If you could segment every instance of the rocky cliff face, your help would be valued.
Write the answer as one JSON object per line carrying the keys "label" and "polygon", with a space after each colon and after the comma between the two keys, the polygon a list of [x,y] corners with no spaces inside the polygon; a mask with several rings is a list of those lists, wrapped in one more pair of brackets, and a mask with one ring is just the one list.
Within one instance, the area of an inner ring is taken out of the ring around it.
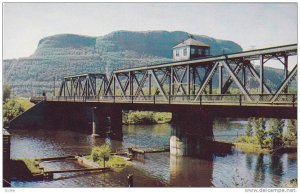
{"label": "rocky cliff face", "polygon": [[[113,69],[136,66],[142,66],[157,63],[172,61],[172,47],[178,44],[182,41],[188,38],[188,33],[179,31],[174,32],[160,31],[137,32],[125,31],[116,31],[104,36],[98,37],[93,37],[70,34],[55,35],[41,39],[35,52],[30,57],[8,60],[3,60],[3,71],[4,83],[12,85],[14,94],[26,96],[33,94],[43,93],[41,91],[51,92],[53,89],[54,77],[59,82],[63,76],[92,72],[104,72],[109,74]],[[194,35],[194,38],[210,45],[212,55],[218,55],[224,53],[232,53],[242,51],[242,47],[231,41],[219,40],[206,36]],[[58,83],[56,83],[56,87],[58,87]]]}

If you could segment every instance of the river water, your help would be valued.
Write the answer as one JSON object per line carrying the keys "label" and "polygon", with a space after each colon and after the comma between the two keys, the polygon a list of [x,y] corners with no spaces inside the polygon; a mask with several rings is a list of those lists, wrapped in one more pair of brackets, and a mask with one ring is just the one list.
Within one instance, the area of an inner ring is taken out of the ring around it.
{"label": "river water", "polygon": [[[292,179],[297,177],[297,153],[288,153],[277,155],[262,155],[244,153],[234,148],[233,153],[222,157],[214,156],[211,160],[187,157],[176,157],[167,152],[163,153],[146,154],[146,156],[135,160],[125,168],[115,172],[109,172],[103,173],[99,172],[63,174],[54,174],[54,179],[46,181],[27,182],[23,181],[12,181],[12,187],[127,187],[127,174],[133,174],[134,178],[134,186],[139,187],[162,187],[166,186],[181,187],[285,187],[287,182]],[[67,130],[47,130],[43,129],[9,130],[12,135],[11,142],[11,159],[24,158],[37,158],[55,156],[86,154],[90,153],[92,145],[110,144],[113,149],[125,149],[131,146],[149,147],[169,145],[169,140],[171,133],[171,124],[161,124],[159,125],[147,125],[123,126],[123,141],[118,141],[109,139],[93,138],[88,134]],[[216,140],[225,141],[232,141],[239,135],[244,133],[246,121],[236,120],[219,119],[214,122],[214,134]],[[70,161],[41,162],[46,170],[74,168],[82,168],[75,161],[69,160]]]}

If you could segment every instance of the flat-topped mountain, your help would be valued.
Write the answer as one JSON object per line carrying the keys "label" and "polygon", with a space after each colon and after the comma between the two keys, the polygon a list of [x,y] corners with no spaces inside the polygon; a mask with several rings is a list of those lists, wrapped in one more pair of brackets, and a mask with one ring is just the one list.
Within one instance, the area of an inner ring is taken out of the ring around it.
{"label": "flat-topped mountain", "polygon": [[[74,55],[78,54],[85,55],[102,55],[108,52],[122,52],[129,51],[141,56],[144,55],[167,58],[172,58],[172,48],[179,43],[188,38],[189,34],[186,32],[177,31],[173,32],[161,31],[134,32],[128,31],[116,31],[104,36],[97,37],[93,37],[70,34],[64,34],[47,37],[40,40],[36,52],[31,56],[36,57],[44,57],[56,55]],[[224,53],[230,53],[237,52],[242,50],[241,46],[231,41],[219,40],[206,36],[194,35],[194,39],[199,40],[211,46],[211,51],[212,55],[218,55]]]}
{"label": "flat-topped mountain", "polygon": [[[187,32],[177,31],[173,32],[163,31],[148,31],[144,32],[122,31],[116,31],[106,35],[97,37],[84,36],[73,34],[63,34],[46,37],[40,40],[35,51],[31,56],[24,58],[5,60],[3,62],[3,70],[4,83],[12,85],[14,94],[26,96],[33,94],[42,93],[42,91],[50,92],[53,90],[54,76],[56,80],[56,87],[64,76],[90,72],[104,72],[110,74],[111,71],[115,69],[136,66],[141,66],[172,61],[172,48],[190,36]],[[194,39],[199,40],[211,46],[211,55],[219,55],[225,53],[227,54],[242,51],[241,46],[234,42],[226,40],[220,40],[210,37],[202,35],[193,35]]]}

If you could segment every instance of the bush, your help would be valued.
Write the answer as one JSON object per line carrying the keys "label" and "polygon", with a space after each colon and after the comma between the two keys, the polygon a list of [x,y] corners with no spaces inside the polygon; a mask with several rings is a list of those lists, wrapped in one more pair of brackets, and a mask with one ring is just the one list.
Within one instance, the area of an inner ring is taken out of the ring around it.
{"label": "bush", "polygon": [[121,158],[116,156],[111,156],[108,162],[108,164],[112,166],[121,165],[126,165],[126,161],[125,163],[124,159]]}
{"label": "bush", "polygon": [[31,100],[28,98],[17,98],[15,99],[17,103],[18,102],[22,107],[25,111],[26,111],[35,105],[29,101]]}
{"label": "bush", "polygon": [[153,113],[152,112],[142,111],[135,111],[137,112],[132,112],[128,114],[128,123],[131,124],[151,124],[155,123],[155,121],[153,117]]}
{"label": "bush", "polygon": [[9,99],[4,103],[3,108],[3,125],[5,126],[9,126],[9,122],[16,117],[25,111],[21,104],[16,101],[13,99]]}
{"label": "bush", "polygon": [[161,112],[143,111],[130,111],[128,112],[124,112],[123,115],[123,123],[126,124],[130,125],[133,124],[153,124],[162,123],[166,123],[171,121],[172,115],[171,113]]}
{"label": "bush", "polygon": [[104,156],[108,157],[109,159],[111,151],[111,150],[109,146],[105,145],[100,145],[102,146],[96,146],[92,148],[91,157],[94,162],[97,162],[103,160]]}
{"label": "bush", "polygon": [[266,148],[271,148],[272,144],[272,138],[271,137],[267,137],[269,138],[264,139],[263,143],[263,147]]}
{"label": "bush", "polygon": [[287,133],[284,137],[284,140],[287,141],[297,141],[297,120],[289,119],[287,122]]}
{"label": "bush", "polygon": [[109,158],[109,159],[105,161],[106,165],[105,166],[108,167],[108,166],[113,167],[125,166],[126,164],[125,160],[120,157],[115,155],[111,155],[111,149],[109,146],[105,145],[100,145],[102,146],[95,146],[93,147],[90,155],[84,156],[85,158],[93,161],[100,165],[102,167],[104,167],[104,161],[104,156]]}
{"label": "bush", "polygon": [[170,122],[172,118],[172,114],[171,113],[163,112],[157,112],[153,114],[154,116],[154,120],[158,123],[163,123]]}
{"label": "bush", "polygon": [[9,85],[4,85],[3,88],[3,102],[4,102],[10,98],[11,93],[11,89]]}
{"label": "bush", "polygon": [[258,137],[248,136],[240,136],[237,140],[237,142],[242,143],[248,143],[255,144],[259,144],[259,142],[257,138]]}

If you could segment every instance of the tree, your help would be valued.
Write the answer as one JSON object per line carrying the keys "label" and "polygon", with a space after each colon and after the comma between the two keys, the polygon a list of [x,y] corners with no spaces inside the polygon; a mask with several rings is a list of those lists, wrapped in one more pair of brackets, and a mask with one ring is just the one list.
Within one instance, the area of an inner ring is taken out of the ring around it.
{"label": "tree", "polygon": [[9,85],[4,85],[3,88],[3,102],[4,102],[8,99],[10,98],[11,93],[11,89]]}
{"label": "tree", "polygon": [[266,138],[267,134],[265,128],[266,128],[265,124],[265,120],[262,118],[255,118],[254,121],[254,125],[255,135],[258,141],[260,146],[262,147],[264,146],[264,142]]}
{"label": "tree", "polygon": [[24,108],[21,105],[21,104],[16,101],[12,99],[9,99],[4,103],[3,108],[3,125],[5,126],[9,126],[9,122],[13,119],[19,115],[24,112]]}
{"label": "tree", "polygon": [[253,122],[251,118],[249,118],[246,126],[246,136],[248,136],[249,137],[253,135],[253,133],[252,122]]}
{"label": "tree", "polygon": [[282,141],[283,135],[282,136],[284,124],[284,120],[276,119],[270,119],[269,124],[268,133],[271,138],[273,145],[273,149],[274,147],[274,146],[278,146],[278,145],[283,142]]}
{"label": "tree", "polygon": [[291,119],[290,118],[287,122],[287,138],[292,141],[297,141],[297,120]]}
{"label": "tree", "polygon": [[93,160],[93,161],[98,162],[96,161],[103,160],[105,156],[109,158],[110,157],[111,149],[109,146],[105,145],[100,145],[102,146],[96,146],[92,148],[91,156]]}

